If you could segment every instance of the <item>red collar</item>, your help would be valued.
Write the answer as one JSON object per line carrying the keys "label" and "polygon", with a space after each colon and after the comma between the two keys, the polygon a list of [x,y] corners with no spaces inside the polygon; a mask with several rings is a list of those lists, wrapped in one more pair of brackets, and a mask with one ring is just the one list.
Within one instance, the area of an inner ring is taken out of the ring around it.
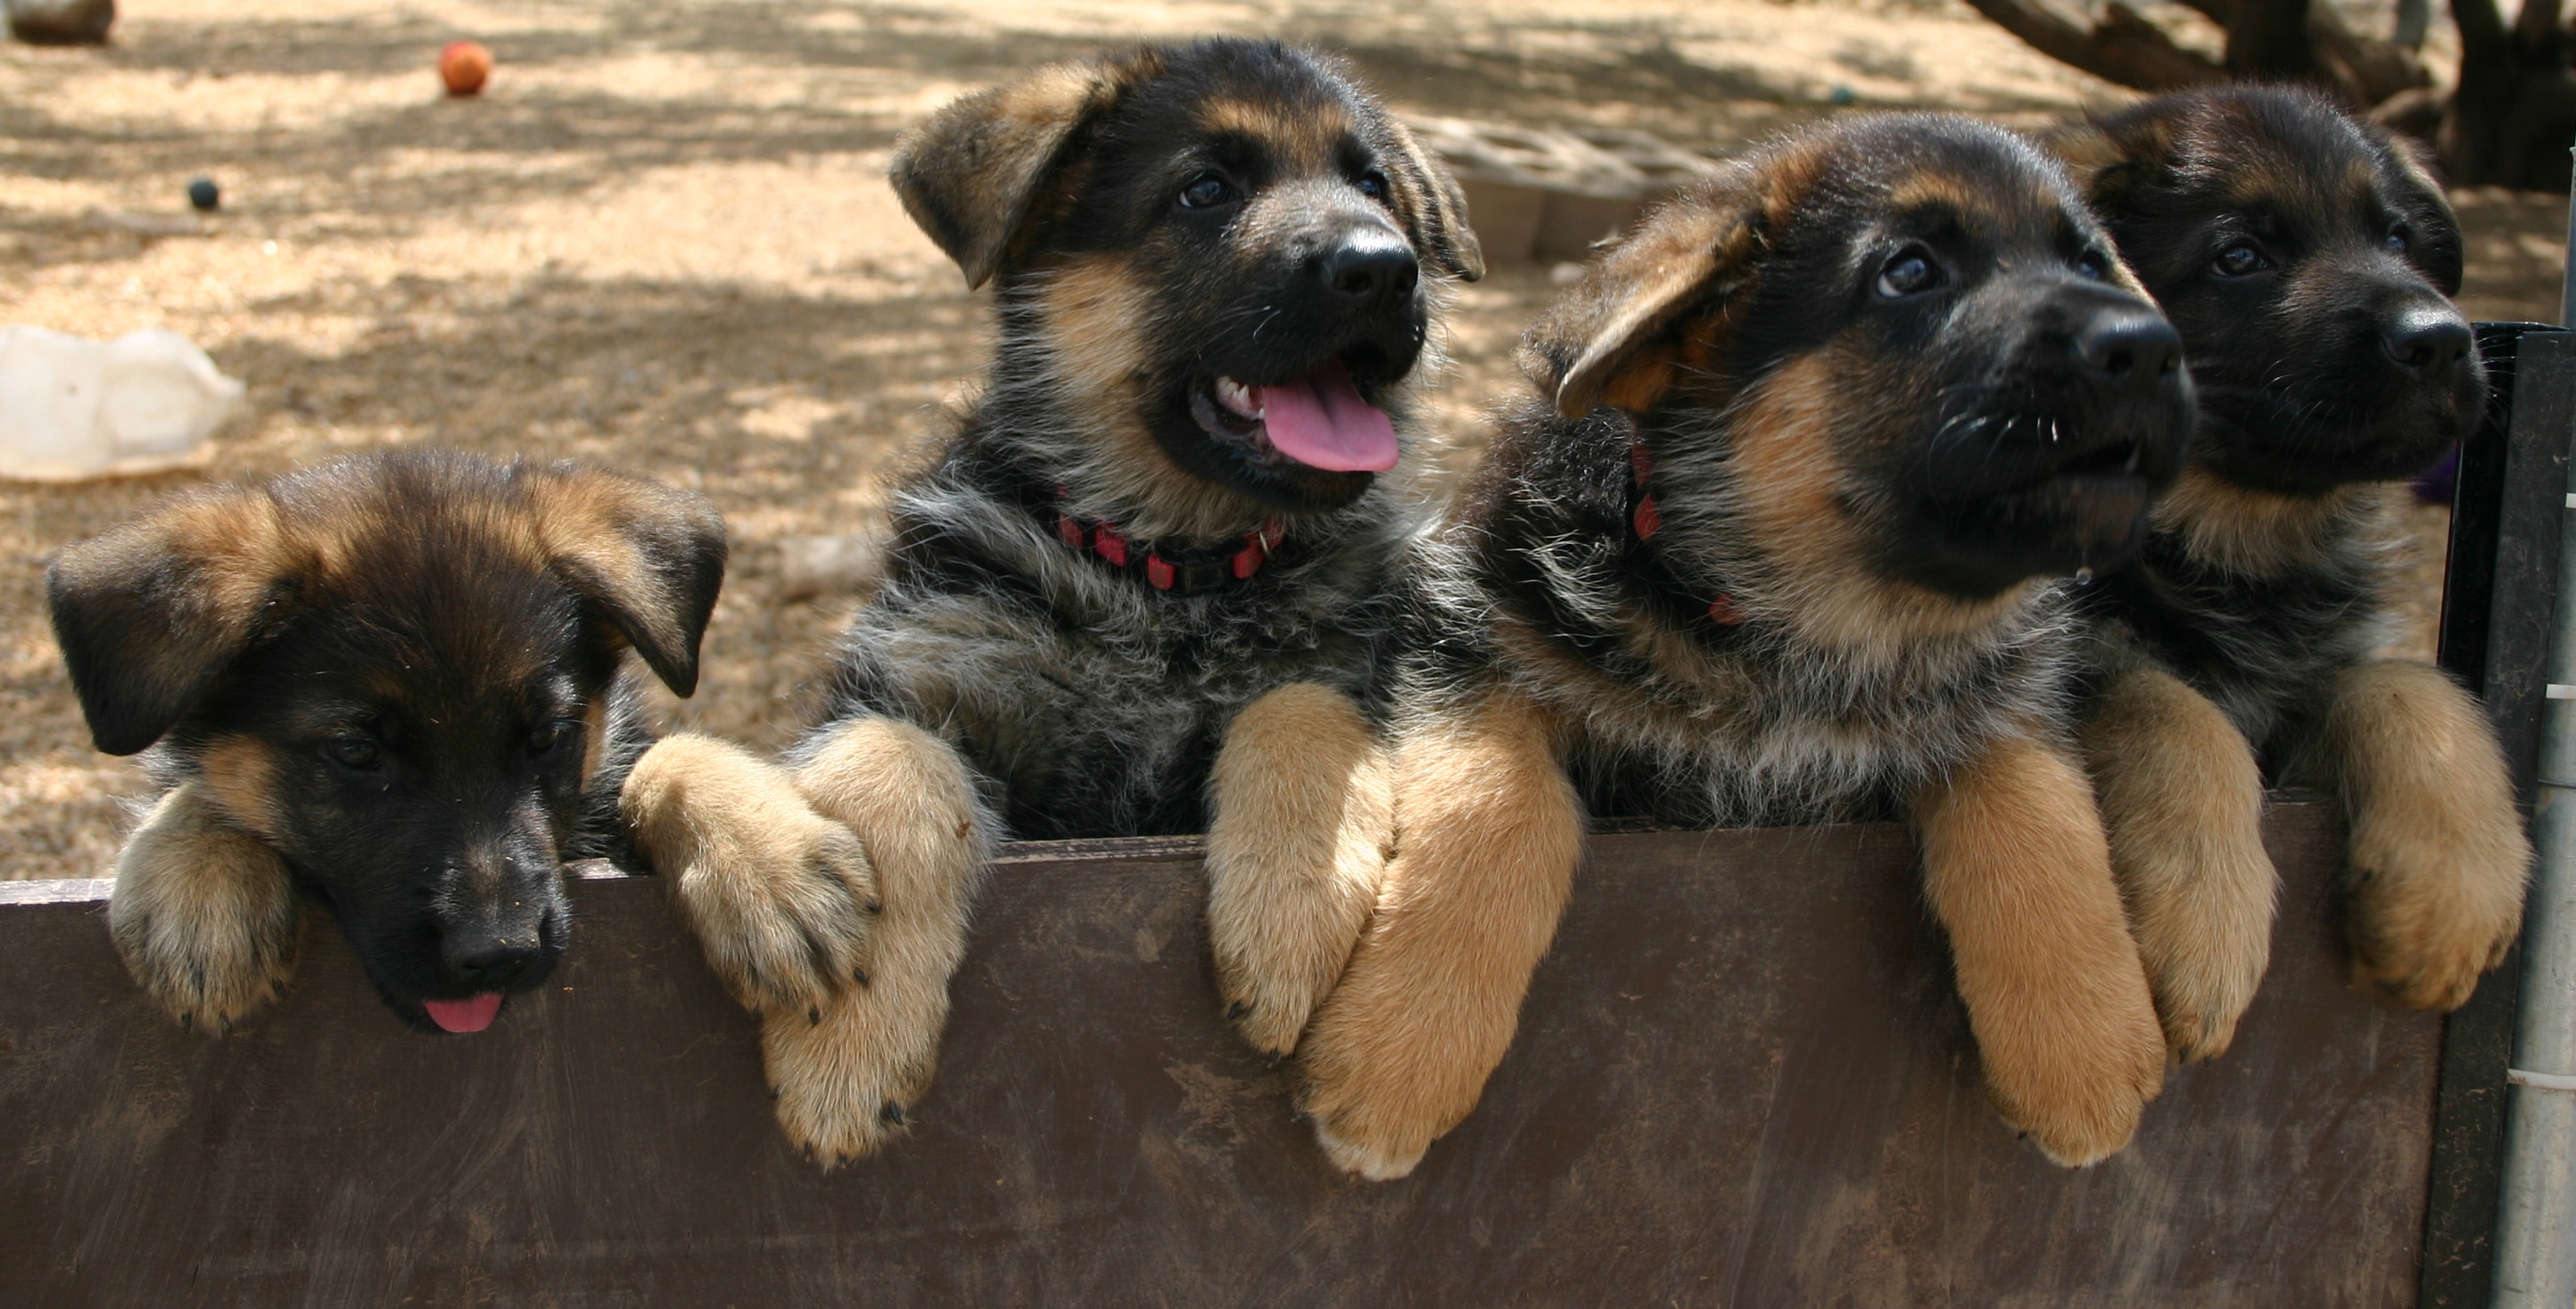
{"label": "red collar", "polygon": [[1097,556],[1111,566],[1138,576],[1155,589],[1186,595],[1205,594],[1258,573],[1285,538],[1285,526],[1275,519],[1244,535],[1240,548],[1190,549],[1168,548],[1134,542],[1112,523],[1075,517],[1058,507],[1053,514],[1057,535],[1068,548]]}
{"label": "red collar", "polygon": [[[1648,542],[1661,530],[1661,519],[1653,494],[1645,489],[1654,470],[1655,462],[1642,437],[1632,429],[1628,449],[1635,503],[1629,523],[1637,541]],[[1709,603],[1707,613],[1713,621],[1723,626],[1736,626],[1745,620],[1729,594],[1721,594]]]}

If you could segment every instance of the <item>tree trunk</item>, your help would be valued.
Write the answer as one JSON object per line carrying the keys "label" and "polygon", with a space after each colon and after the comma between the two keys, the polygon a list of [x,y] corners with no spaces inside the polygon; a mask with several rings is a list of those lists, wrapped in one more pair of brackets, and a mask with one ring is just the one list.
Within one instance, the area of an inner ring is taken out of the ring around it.
{"label": "tree trunk", "polygon": [[2567,69],[2558,0],[2527,0],[2517,24],[2508,30],[2494,0],[2453,0],[2452,11],[2463,44],[2458,87],[2440,133],[2440,151],[2449,180],[2456,184],[2490,184],[2528,190],[2565,192],[2570,178],[2569,144],[2576,139],[2576,82]]}
{"label": "tree trunk", "polygon": [[2329,82],[2333,80],[2317,54],[2308,32],[2309,0],[2236,0],[2225,47],[2225,66],[2231,73],[2253,79]]}
{"label": "tree trunk", "polygon": [[2405,47],[2352,32],[2332,6],[2303,0],[2245,0],[2183,0],[2230,31],[2224,64],[2178,46],[2126,4],[2112,0],[2099,21],[2090,24],[2049,0],[1968,0],[1979,12],[2051,57],[2124,86],[2155,92],[2243,77],[2306,81],[2339,93],[2360,108],[2431,82],[2419,58]]}
{"label": "tree trunk", "polygon": [[2123,86],[2150,91],[2170,90],[2222,79],[2225,70],[2199,54],[2181,48],[2121,0],[2111,0],[2101,21],[2088,26],[2078,17],[2045,0],[1967,0],[1978,11],[2049,57]]}

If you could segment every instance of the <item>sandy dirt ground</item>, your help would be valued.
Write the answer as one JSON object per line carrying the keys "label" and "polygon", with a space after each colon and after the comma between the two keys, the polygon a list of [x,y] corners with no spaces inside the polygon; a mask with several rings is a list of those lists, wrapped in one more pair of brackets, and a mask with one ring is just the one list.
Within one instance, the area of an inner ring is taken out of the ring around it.
{"label": "sandy dirt ground", "polygon": [[[269,475],[343,452],[417,442],[505,455],[598,457],[706,490],[730,517],[737,548],[695,699],[658,702],[665,720],[776,747],[793,732],[847,598],[782,599],[781,540],[865,530],[880,500],[878,477],[906,446],[941,432],[987,347],[986,307],[903,217],[880,175],[897,132],[952,95],[1110,40],[1216,33],[1284,36],[1347,52],[1401,110],[1536,124],[1641,126],[1688,146],[1724,148],[1826,112],[1839,90],[1862,106],[1965,109],[2028,127],[2123,94],[2038,57],[1952,0],[1646,0],[1642,3],[1092,3],[1016,0],[974,6],[621,0],[430,7],[361,0],[307,0],[289,16],[211,0],[129,0],[110,49],[0,48],[0,319],[101,338],[158,325],[195,339],[250,391],[207,471],[64,488],[0,487],[0,877],[103,876],[142,782],[130,764],[93,753],[42,615],[40,574],[49,552],[198,480]],[[1509,343],[1554,290],[1544,267],[1505,267],[1459,296],[1429,414],[1453,465],[1478,442],[1479,412],[1510,385]],[[2495,193],[2462,194],[2472,241],[2471,316],[2547,317],[2558,281],[2565,202]],[[443,99],[430,66],[443,42],[469,36],[493,47],[500,67],[481,99]],[[183,186],[201,174],[224,187],[224,209],[196,235],[139,236],[102,215],[184,216]],[[2440,510],[2417,525],[2438,542]]]}

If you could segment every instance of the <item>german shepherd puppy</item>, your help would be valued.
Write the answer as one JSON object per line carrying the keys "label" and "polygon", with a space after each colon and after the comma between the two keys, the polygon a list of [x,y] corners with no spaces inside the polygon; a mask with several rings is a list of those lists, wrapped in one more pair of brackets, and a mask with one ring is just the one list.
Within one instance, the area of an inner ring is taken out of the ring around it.
{"label": "german shepherd puppy", "polygon": [[[951,103],[899,145],[891,179],[910,213],[977,285],[994,282],[1001,331],[986,390],[936,460],[897,489],[886,578],[847,632],[823,721],[782,770],[696,737],[665,740],[639,767],[627,795],[642,837],[738,998],[759,1013],[782,1126],[828,1165],[880,1145],[927,1085],[985,841],[1211,831],[1212,934],[1234,1014],[1257,1044],[1284,1049],[1355,940],[1389,823],[1383,808],[1343,812],[1349,774],[1383,767],[1358,704],[1387,624],[1384,568],[1416,517],[1400,468],[1407,385],[1427,351],[1437,284],[1482,273],[1455,185],[1344,68],[1275,42],[1215,40],[1108,52]],[[1295,768],[1239,767],[1275,755],[1296,758]],[[817,843],[856,833],[858,854]]]}
{"label": "german shepherd puppy", "polygon": [[182,1024],[222,1031],[279,991],[292,970],[300,888],[328,905],[385,1004],[416,1029],[464,1033],[488,1027],[510,994],[539,986],[565,949],[571,929],[559,862],[617,851],[616,794],[645,738],[620,665],[630,648],[676,693],[688,695],[727,553],[721,517],[702,496],[591,467],[493,464],[457,454],[396,453],[344,460],[270,483],[186,494],[58,556],[47,577],[55,631],[98,749],[137,754],[163,791],[117,861],[109,924],[131,974]]}
{"label": "german shepherd puppy", "polygon": [[2490,725],[2473,700],[2432,666],[2382,658],[2397,531],[2387,511],[2402,485],[2478,422],[2485,392],[2471,329],[2448,300],[2462,278],[2461,234],[2441,191],[2405,145],[2304,91],[2248,87],[2170,95],[2064,132],[2056,140],[2125,255],[2179,328],[2198,387],[2199,426],[2176,491],[2159,505],[2139,565],[2089,590],[2094,691],[2082,731],[2119,872],[2171,1047],[2186,1060],[2223,1051],[2266,966],[2276,880],[2258,832],[2265,769],[2339,794],[2350,818],[2349,931],[2355,981],[2409,1007],[2455,1008],[2516,935],[2530,854]]}
{"label": "german shepherd puppy", "polygon": [[1849,119],[1764,148],[1640,220],[1525,337],[1523,363],[1540,392],[1511,409],[1459,508],[1406,574],[1420,603],[1400,663],[1395,764],[1397,850],[1362,940],[1299,1047],[1303,1104],[1334,1161],[1371,1179],[1401,1176],[1472,1107],[1510,1040],[1530,974],[1556,928],[1591,810],[1697,825],[1909,816],[1921,833],[1931,906],[1947,931],[1990,1088],[2005,1116],[2063,1164],[2093,1162],[2125,1144],[2166,1059],[2085,776],[2059,724],[2072,643],[2062,576],[2118,566],[2137,549],[2149,500],[2172,478],[2193,412],[2178,342],[2056,165],[2019,138],[1960,117]]}

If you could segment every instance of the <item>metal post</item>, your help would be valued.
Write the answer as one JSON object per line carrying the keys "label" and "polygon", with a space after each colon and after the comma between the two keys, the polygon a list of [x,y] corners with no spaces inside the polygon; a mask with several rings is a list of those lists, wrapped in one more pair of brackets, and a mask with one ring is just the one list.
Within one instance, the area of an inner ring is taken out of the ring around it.
{"label": "metal post", "polygon": [[[2576,534],[2562,531],[2559,572],[2562,602],[2555,607],[2542,720],[2542,741],[2533,829],[2537,858],[2523,938],[2524,970],[2510,1085],[2492,1300],[2495,1309],[2567,1309],[2576,1303],[2576,596],[2564,590],[2576,571]],[[2561,322],[2576,322],[2576,206],[2571,206],[2569,276],[2563,289]],[[2572,478],[2562,512],[2576,511],[2576,478]],[[2553,438],[2563,446],[2571,434],[2560,432]]]}
{"label": "metal post", "polygon": [[[2576,172],[2571,172],[2571,206],[2567,244],[2568,260],[2564,267],[2562,279],[2562,304],[2558,322],[2563,326],[2576,327]],[[2576,160],[2576,147],[2570,147],[2571,160]]]}
{"label": "metal post", "polygon": [[[2498,1309],[2566,1309],[2576,1302],[2576,620],[2576,604],[2561,604],[2551,653],[2534,836],[2539,855],[2524,935],[2525,968],[2508,1100],[2504,1175],[2498,1223],[2496,1275],[2492,1303]],[[2562,536],[2561,579],[2576,575],[2576,532]]]}

